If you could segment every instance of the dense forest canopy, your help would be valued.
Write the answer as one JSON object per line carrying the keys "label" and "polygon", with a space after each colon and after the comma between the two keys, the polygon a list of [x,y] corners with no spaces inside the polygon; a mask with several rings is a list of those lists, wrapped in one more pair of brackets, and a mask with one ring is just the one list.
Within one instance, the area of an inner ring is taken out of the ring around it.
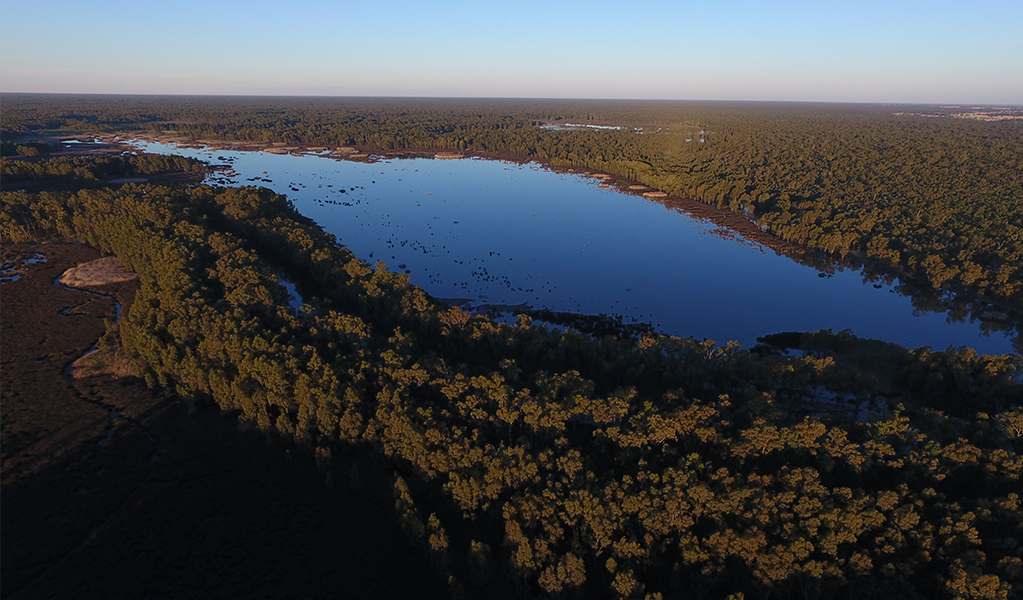
{"label": "dense forest canopy", "polygon": [[[287,198],[260,188],[130,185],[50,192],[3,191],[0,228],[3,241],[76,241],[96,246],[139,274],[141,286],[127,316],[110,333],[150,385],[167,387],[188,400],[210,402],[310,450],[330,485],[359,478],[335,468],[332,458],[349,446],[370,448],[394,469],[394,504],[403,530],[433,561],[457,597],[501,576],[533,597],[1023,598],[1023,519],[1020,496],[1023,469],[1023,357],[978,355],[968,348],[912,351],[835,332],[775,335],[755,351],[651,333],[595,336],[533,324],[527,316],[511,326],[440,304],[399,274],[365,264],[293,209]],[[295,283],[307,304],[300,310],[289,309],[281,277]],[[38,176],[60,179],[65,163],[59,158],[38,163]],[[860,407],[871,416],[853,418]]]}
{"label": "dense forest canopy", "polygon": [[[903,270],[933,286],[977,291],[1019,308],[1023,305],[1023,124],[1018,120],[987,121],[959,118],[968,109],[949,107],[776,103],[728,103],[641,101],[393,99],[5,95],[1,125],[6,140],[46,130],[176,135],[179,139],[334,147],[352,144],[368,150],[447,150],[509,153],[562,166],[575,165],[615,173],[673,195],[702,201],[743,213],[762,228],[792,242],[842,256],[851,254]],[[540,127],[558,123],[615,128]]]}
{"label": "dense forest canopy", "polygon": [[137,155],[93,157],[74,157],[66,156],[54,158],[44,161],[28,161],[0,158],[0,177],[5,185],[37,180],[56,181],[81,185],[101,185],[109,179],[146,176],[174,171],[205,172],[208,167],[199,161],[182,157],[143,154]]}

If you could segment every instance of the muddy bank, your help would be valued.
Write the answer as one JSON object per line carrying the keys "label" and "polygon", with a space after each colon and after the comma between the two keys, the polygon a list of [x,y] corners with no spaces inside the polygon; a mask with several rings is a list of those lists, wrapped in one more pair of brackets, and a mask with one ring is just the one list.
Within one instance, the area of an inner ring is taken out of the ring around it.
{"label": "muddy bank", "polygon": [[[138,377],[103,374],[66,379],[61,372],[104,335],[104,320],[115,317],[112,300],[53,284],[67,268],[99,258],[98,251],[81,245],[14,246],[16,252],[45,255],[46,261],[21,266],[19,279],[2,283],[2,448],[0,596],[13,599],[182,597],[447,598],[447,590],[395,526],[386,468],[363,469],[362,491],[349,489],[346,481],[329,490],[310,459],[206,406],[192,407],[177,397],[149,390]],[[90,288],[112,296],[128,310],[138,282],[132,281]],[[358,457],[337,456],[339,464]]]}

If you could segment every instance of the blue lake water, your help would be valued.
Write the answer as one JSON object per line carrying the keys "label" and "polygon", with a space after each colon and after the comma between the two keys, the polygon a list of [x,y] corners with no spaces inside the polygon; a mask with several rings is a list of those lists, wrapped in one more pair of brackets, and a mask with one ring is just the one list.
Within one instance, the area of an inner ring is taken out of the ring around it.
{"label": "blue lake water", "polygon": [[150,152],[190,156],[216,164],[231,164],[236,174],[212,176],[212,182],[230,185],[261,185],[288,196],[299,211],[333,234],[359,257],[372,263],[382,259],[390,270],[408,272],[413,283],[439,299],[467,299],[473,305],[519,305],[588,314],[622,315],[626,319],[652,323],[659,331],[685,337],[739,342],[744,348],[754,345],[758,336],[782,331],[851,330],[855,335],[894,342],[909,348],[928,345],[941,351],[952,345],[970,346],[987,355],[1014,352],[1011,334],[983,331],[980,321],[952,322],[946,312],[921,312],[891,285],[866,280],[859,270],[838,268],[827,275],[737,235],[722,235],[719,227],[645,199],[598,186],[598,180],[550,171],[537,166],[475,159],[388,159],[373,163],[345,161],[319,156],[183,148],[140,141],[137,146]]}

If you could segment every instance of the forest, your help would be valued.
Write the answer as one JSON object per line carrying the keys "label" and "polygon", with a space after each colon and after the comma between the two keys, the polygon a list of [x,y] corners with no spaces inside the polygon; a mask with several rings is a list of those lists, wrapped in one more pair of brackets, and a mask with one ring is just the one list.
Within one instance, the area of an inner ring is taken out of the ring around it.
{"label": "forest", "polygon": [[[354,145],[365,151],[454,151],[504,154],[557,166],[579,166],[613,173],[677,197],[698,200],[743,214],[761,228],[789,241],[839,257],[871,261],[910,275],[927,286],[955,291],[968,290],[1018,310],[1023,304],[1023,178],[1023,128],[1018,121],[987,122],[953,117],[956,107],[770,103],[721,103],[636,101],[170,97],[5,95],[1,129],[7,141],[45,130],[175,136],[179,140],[336,147]],[[610,128],[568,127],[564,124],[605,126]]]}
{"label": "forest", "polygon": [[[140,275],[140,288],[128,314],[107,333],[150,386],[172,390],[185,401],[210,403],[304,449],[322,470],[326,485],[358,485],[358,467],[342,472],[332,460],[350,446],[371,450],[393,468],[395,514],[410,542],[428,556],[456,599],[497,578],[533,597],[702,598],[1023,598],[1023,485],[1023,356],[981,356],[969,348],[912,350],[829,331],[770,335],[752,350],[642,331],[594,334],[545,326],[524,315],[511,326],[441,304],[381,263],[368,266],[295,210],[287,198],[263,189],[130,184],[59,191],[2,191],[2,242],[69,241],[93,245]],[[281,279],[296,283],[306,305],[292,311]],[[63,162],[41,162],[40,177],[61,177]],[[114,102],[103,120],[122,119]],[[541,134],[528,125],[517,136]]]}
{"label": "forest", "polygon": [[119,178],[140,177],[171,172],[188,172],[205,173],[207,166],[197,160],[180,157],[146,154],[141,155],[90,157],[59,157],[41,161],[28,161],[0,158],[0,177],[8,189],[13,185],[30,181],[58,182],[78,185],[101,186],[111,179]]}

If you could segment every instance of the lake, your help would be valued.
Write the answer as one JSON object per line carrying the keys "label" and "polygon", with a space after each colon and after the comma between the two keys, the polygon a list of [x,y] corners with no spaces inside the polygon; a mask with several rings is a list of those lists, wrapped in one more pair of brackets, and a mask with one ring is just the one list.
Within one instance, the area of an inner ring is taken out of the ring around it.
{"label": "lake", "polygon": [[[149,142],[135,142],[140,149],[159,154],[178,154],[233,167],[234,172],[213,174],[208,182],[223,185],[261,185],[288,196],[300,212],[331,233],[360,258],[372,263],[384,260],[388,269],[408,273],[414,283],[435,297],[479,307],[528,305],[536,309],[622,316],[625,321],[650,322],[660,332],[723,343],[731,339],[751,348],[758,336],[783,331],[850,330],[857,336],[894,342],[908,348],[970,346],[985,354],[1013,353],[1013,332],[995,330],[969,313],[954,318],[940,308],[936,313],[915,307],[913,299],[900,293],[900,283],[869,280],[860,270],[832,264],[824,271],[798,262],[729,231],[653,201],[598,186],[599,180],[548,170],[536,164],[520,164],[469,158],[455,160],[386,158],[369,164],[320,156],[184,148]],[[948,302],[951,292],[938,295]]]}

